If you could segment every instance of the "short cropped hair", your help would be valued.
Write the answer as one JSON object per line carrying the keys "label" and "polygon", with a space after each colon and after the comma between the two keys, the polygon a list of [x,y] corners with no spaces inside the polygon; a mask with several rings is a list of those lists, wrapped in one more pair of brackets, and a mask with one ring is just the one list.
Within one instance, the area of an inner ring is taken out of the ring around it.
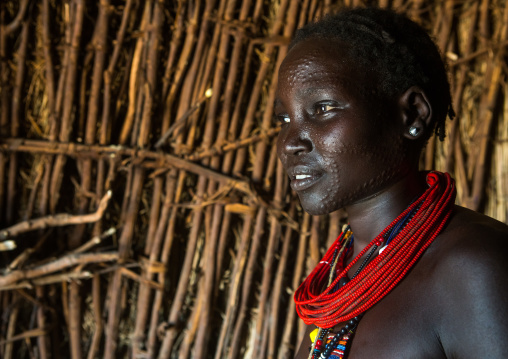
{"label": "short cropped hair", "polygon": [[379,75],[379,85],[377,89],[381,94],[390,97],[401,94],[412,86],[418,86],[424,90],[428,97],[433,109],[433,117],[431,125],[431,131],[426,132],[426,139],[430,138],[433,128],[441,141],[445,136],[445,123],[447,116],[452,119],[455,115],[452,107],[450,89],[445,63],[438,48],[424,29],[420,26],[406,17],[389,10],[374,8],[354,8],[343,10],[336,14],[326,16],[319,21],[307,25],[297,30],[289,48],[308,38],[314,37],[326,39],[338,39],[350,46],[349,55],[353,57],[356,63],[366,66]]}

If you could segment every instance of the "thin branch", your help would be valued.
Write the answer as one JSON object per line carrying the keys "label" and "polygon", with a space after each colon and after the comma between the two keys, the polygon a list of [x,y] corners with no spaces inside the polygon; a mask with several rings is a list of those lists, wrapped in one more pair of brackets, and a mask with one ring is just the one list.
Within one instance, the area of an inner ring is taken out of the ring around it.
{"label": "thin branch", "polygon": [[259,141],[265,141],[277,135],[280,131],[280,127],[276,127],[259,133],[250,137],[232,142],[226,143],[216,146],[212,146],[212,147],[201,152],[194,153],[183,157],[191,161],[195,161],[203,159],[209,157],[221,155],[227,152],[236,150],[242,147],[245,147]]}
{"label": "thin branch", "polygon": [[0,340],[0,345],[5,345],[3,344],[9,343],[20,340],[25,340],[29,338],[32,338],[42,336],[47,334],[46,330],[42,328],[37,328],[35,329],[29,330],[22,333],[9,338]]}
{"label": "thin branch", "polygon": [[6,26],[5,25],[5,30],[4,30],[6,35],[9,34],[14,31],[20,26],[22,21],[25,16],[28,7],[29,1],[27,0],[22,0],[20,5],[19,10],[16,16],[11,23]]}
{"label": "thin branch", "polygon": [[29,280],[62,270],[76,265],[114,261],[118,260],[118,252],[106,252],[104,253],[80,254],[70,254],[46,264],[31,269],[21,270],[16,270],[0,277],[0,288],[9,285],[13,284],[21,280]]}
{"label": "thin branch", "polygon": [[217,181],[225,184],[230,183],[234,184],[234,188],[244,193],[252,195],[252,193],[247,182],[227,176],[197,164],[175,156],[160,152],[156,152],[145,150],[138,150],[121,146],[112,145],[108,146],[52,142],[33,140],[9,139],[0,139],[0,151],[8,151],[31,152],[50,154],[60,154],[73,157],[110,158],[120,156],[131,157],[133,163],[142,167],[149,168],[175,168],[187,171],[192,173],[209,177]]}
{"label": "thin branch", "polygon": [[88,223],[96,222],[102,217],[104,212],[107,207],[110,197],[111,199],[112,192],[108,191],[106,195],[100,201],[97,211],[93,213],[85,215],[72,215],[64,213],[42,217],[37,219],[24,221],[0,231],[0,241],[11,237],[15,237],[22,233],[39,229],[50,227],[67,226],[65,225]]}

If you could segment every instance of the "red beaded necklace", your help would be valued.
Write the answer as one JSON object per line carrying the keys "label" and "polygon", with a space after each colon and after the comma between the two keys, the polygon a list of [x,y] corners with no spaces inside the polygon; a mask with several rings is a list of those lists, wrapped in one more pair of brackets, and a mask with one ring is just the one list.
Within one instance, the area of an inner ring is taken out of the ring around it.
{"label": "red beaded necklace", "polygon": [[[363,313],[377,303],[399,283],[441,231],[452,213],[456,192],[454,182],[449,174],[434,171],[427,174],[426,180],[429,187],[421,197],[416,200],[358,254],[352,262],[344,268],[345,258],[338,258],[335,279],[329,285],[330,265],[334,260],[334,256],[344,245],[347,236],[341,235],[328,250],[321,261],[295,292],[294,298],[298,315],[307,324],[313,324],[322,328],[331,328],[338,324],[349,320]],[[413,217],[381,253],[369,262],[362,271],[346,284],[338,288],[339,279],[346,277],[349,270],[370,248],[382,246],[386,234],[412,211],[416,211]],[[345,251],[342,251],[341,256],[346,256]]]}

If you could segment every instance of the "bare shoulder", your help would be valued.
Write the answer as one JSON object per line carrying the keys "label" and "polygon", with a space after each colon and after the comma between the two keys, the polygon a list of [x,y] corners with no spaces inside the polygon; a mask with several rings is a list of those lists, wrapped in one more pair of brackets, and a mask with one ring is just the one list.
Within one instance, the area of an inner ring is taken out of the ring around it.
{"label": "bare shoulder", "polygon": [[[454,214],[446,231],[461,231],[470,230],[476,234],[478,230],[483,231],[487,231],[488,233],[501,235],[506,239],[508,235],[508,226],[503,223],[485,215],[460,206],[455,206]],[[465,231],[464,235],[468,235]]]}
{"label": "bare shoulder", "polygon": [[[470,295],[475,294],[482,296],[488,295],[488,289],[504,287],[508,290],[508,226],[503,223],[479,213],[457,206],[456,210],[448,225],[438,238],[436,245],[430,252],[435,266],[432,275],[435,283],[441,283],[449,288],[454,288],[460,285],[469,290]],[[482,288],[485,292],[471,291],[475,288]],[[464,293],[452,292],[458,295]]]}
{"label": "bare shoulder", "polygon": [[482,352],[482,357],[497,358],[508,358],[508,344],[504,339],[508,334],[508,226],[484,215],[462,208],[458,206],[451,220],[429,253],[433,258],[434,265],[430,273],[433,283],[432,287],[437,299],[435,304],[439,319],[438,329],[440,340],[447,357],[466,358],[473,352],[477,353]]}
{"label": "bare shoulder", "polygon": [[480,266],[480,269],[485,266],[493,268],[508,270],[508,226],[505,224],[487,216],[456,205],[456,209],[449,223],[441,235],[435,253],[434,253],[442,266],[452,266],[447,270],[454,274],[453,267],[460,265],[475,266]]}

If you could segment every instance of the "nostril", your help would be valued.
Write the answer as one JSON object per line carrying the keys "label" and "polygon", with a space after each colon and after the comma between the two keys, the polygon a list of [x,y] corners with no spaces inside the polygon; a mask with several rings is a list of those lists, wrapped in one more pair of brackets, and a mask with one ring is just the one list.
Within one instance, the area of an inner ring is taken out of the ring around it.
{"label": "nostril", "polygon": [[312,151],[314,146],[311,139],[312,137],[307,126],[303,125],[303,120],[299,120],[299,116],[292,116],[292,120],[289,124],[282,126],[281,132],[279,134],[277,142],[278,151],[281,154],[292,156],[298,156]]}
{"label": "nostril", "polygon": [[303,154],[306,152],[302,149],[299,149],[295,150],[293,154],[298,156],[299,155]]}
{"label": "nostril", "polygon": [[295,136],[295,137],[290,138],[287,142],[284,147],[286,154],[296,156],[302,155],[308,153],[313,150],[312,149],[312,144],[310,140],[299,136]]}

